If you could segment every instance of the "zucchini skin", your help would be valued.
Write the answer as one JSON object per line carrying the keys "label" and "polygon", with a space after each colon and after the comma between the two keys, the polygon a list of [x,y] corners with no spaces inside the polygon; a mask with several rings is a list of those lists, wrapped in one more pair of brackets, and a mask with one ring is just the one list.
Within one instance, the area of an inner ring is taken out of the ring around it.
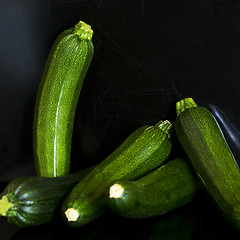
{"label": "zucchini skin", "polygon": [[92,31],[88,25],[80,21],[75,27],[64,31],[58,36],[53,45],[49,54],[43,73],[37,95],[34,114],[33,129],[33,148],[36,170],[38,176],[51,177],[64,176],[70,172],[70,162],[72,135],[75,112],[82,85],[92,59],[94,50],[92,40]]}
{"label": "zucchini skin", "polygon": [[[107,193],[108,205],[112,211],[123,217],[132,218],[147,218],[161,215],[186,204],[193,200],[198,189],[197,181],[189,167],[187,162],[183,159],[179,158],[170,161],[164,165],[149,173],[136,181],[122,180],[118,181],[112,185]],[[123,192],[120,196],[111,197],[111,190],[117,185],[122,188]]]}
{"label": "zucchini skin", "polygon": [[[106,204],[104,198],[105,191],[111,183],[123,178],[131,180],[139,178],[160,165],[167,159],[171,151],[171,142],[168,136],[168,132],[172,125],[167,120],[153,126],[143,126],[134,131],[115,151],[106,158],[81,181],[73,189],[63,202],[62,209],[62,215],[69,225],[73,227],[80,227],[95,219],[106,210]],[[69,218],[68,211],[73,209],[77,216],[74,220]]]}
{"label": "zucchini skin", "polygon": [[210,104],[209,103],[208,108],[218,123],[228,144],[236,160],[238,165],[240,165],[240,133],[236,126],[234,126],[234,125],[223,111],[215,105]]}
{"label": "zucchini skin", "polygon": [[239,169],[233,156],[216,121],[215,120],[209,110],[205,108],[196,106],[198,105],[190,98],[186,98],[177,103],[177,110],[178,116],[175,125],[175,129],[179,140],[196,172],[208,193],[210,194],[215,201],[225,217],[227,219],[236,227],[240,228],[240,174]]}
{"label": "zucchini skin", "polygon": [[[14,225],[21,227],[26,227],[40,225],[48,222],[52,220],[54,216],[59,203],[68,192],[88,173],[94,168],[92,167],[73,174],[70,174],[63,177],[42,177],[38,176],[30,177],[23,177],[17,178],[13,180],[6,186],[5,190],[1,193],[0,198],[0,210],[3,216],[7,217],[8,222]],[[12,205],[4,214],[2,211],[3,207],[3,198],[7,196],[7,201]]]}

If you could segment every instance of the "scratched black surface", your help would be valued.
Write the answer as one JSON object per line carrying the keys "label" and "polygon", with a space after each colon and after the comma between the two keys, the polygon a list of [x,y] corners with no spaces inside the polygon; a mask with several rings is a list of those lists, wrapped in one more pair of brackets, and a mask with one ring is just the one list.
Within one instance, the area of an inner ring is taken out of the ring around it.
{"label": "scratched black surface", "polygon": [[[90,0],[86,1],[72,0],[0,0],[0,27],[1,31],[0,44],[0,107],[1,111],[0,126],[0,181],[6,182],[18,176],[35,174],[32,153],[32,122],[35,99],[42,71],[50,48],[57,35],[63,30],[73,25],[81,19],[89,23],[94,30],[95,55],[82,89],[75,120],[72,155],[72,171],[91,165],[102,160],[134,130],[141,125],[154,123],[162,119],[170,119],[173,123],[175,118],[174,105],[179,98],[191,96],[201,105],[214,104],[224,110],[235,124],[239,127],[240,115],[238,109],[240,80],[239,28],[240,22],[239,14],[240,8],[238,1],[227,0],[186,0],[180,1],[146,0]],[[164,239],[176,239],[171,234],[178,224],[189,212],[194,221],[187,221],[183,228],[175,231],[187,231],[189,236],[182,239],[221,239],[236,232],[226,226],[211,208],[207,208],[210,214],[191,205],[186,210],[165,218],[173,218],[173,228],[167,228],[159,222],[161,218],[143,221],[127,221],[111,216],[118,223],[129,231],[129,223],[133,228],[132,235],[138,231],[140,225],[143,230],[138,233],[139,239],[157,239],[164,232],[170,234]],[[32,239],[35,230],[44,234],[43,239],[55,239],[56,226],[50,225],[31,230],[21,231],[7,224],[4,219],[0,217],[0,229],[5,233],[1,239],[10,239],[14,232],[18,231],[13,239]],[[75,236],[83,236],[87,239],[113,239],[113,231],[117,231],[116,226],[108,236],[106,226],[110,221],[104,219],[103,223],[99,220],[83,230],[74,231]],[[46,236],[49,226],[54,229]],[[96,230],[96,234],[91,234],[91,228]],[[218,223],[220,228],[216,231]],[[212,225],[212,220],[217,223]]]}

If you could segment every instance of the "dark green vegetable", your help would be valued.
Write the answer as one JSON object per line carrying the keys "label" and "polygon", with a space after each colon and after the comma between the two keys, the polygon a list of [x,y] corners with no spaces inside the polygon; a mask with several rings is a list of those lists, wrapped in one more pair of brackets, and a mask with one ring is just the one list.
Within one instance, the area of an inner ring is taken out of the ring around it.
{"label": "dark green vegetable", "polygon": [[74,27],[62,32],[57,38],[53,45],[49,55],[47,61],[40,84],[37,96],[34,116],[33,133],[33,145],[36,171],[39,176],[50,177],[62,176],[69,173],[70,165],[72,134],[74,118],[77,104],[83,82],[92,59],[94,48],[91,40],[93,33],[90,26],[81,21]]}
{"label": "dark green vegetable", "polygon": [[180,159],[175,159],[169,162],[139,179],[135,181],[123,180],[118,181],[109,188],[108,197],[108,205],[114,212],[124,217],[131,218],[147,218],[163,214],[184,205],[193,200],[198,187],[197,186],[196,181],[188,165],[184,159],[178,158]]}
{"label": "dark green vegetable", "polygon": [[206,108],[200,107],[189,97],[178,102],[176,106],[177,114],[178,115],[175,126],[177,135],[180,142],[188,156],[190,161],[208,192],[213,198],[223,213],[225,217],[231,221],[235,226],[240,227],[240,172],[235,160],[226,142],[218,125],[210,112]]}
{"label": "dark green vegetable", "polygon": [[131,180],[139,178],[162,164],[167,158],[171,150],[171,142],[168,135],[171,125],[169,121],[165,121],[159,123],[154,126],[143,126],[135,131],[111,154],[104,160],[74,188],[65,200],[62,209],[64,219],[68,221],[69,225],[76,227],[80,227],[96,218],[105,210],[104,195],[106,189],[111,183],[123,178]]}
{"label": "dark green vegetable", "polygon": [[23,177],[12,180],[6,187],[0,196],[0,215],[7,217],[8,222],[17,226],[24,227],[38,225],[48,222],[54,217],[55,211],[59,203],[66,194],[88,173],[93,169],[89,168],[90,169],[83,170],[71,175],[67,175],[63,177],[55,177],[51,178],[47,177],[41,177],[37,176],[33,177]]}

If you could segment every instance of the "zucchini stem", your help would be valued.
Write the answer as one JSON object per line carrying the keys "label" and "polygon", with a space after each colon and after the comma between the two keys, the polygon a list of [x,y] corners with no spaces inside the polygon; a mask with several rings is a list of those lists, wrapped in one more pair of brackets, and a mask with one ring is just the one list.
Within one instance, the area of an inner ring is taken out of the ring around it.
{"label": "zucchini stem", "polygon": [[68,221],[77,221],[77,218],[78,220],[80,214],[79,213],[76,209],[72,208],[68,208],[65,212],[66,218],[67,216]]}
{"label": "zucchini stem", "polygon": [[4,196],[0,199],[0,215],[5,216],[7,216],[8,209],[9,210],[14,206],[13,203],[9,202],[9,201],[6,195],[2,195]]}
{"label": "zucchini stem", "polygon": [[156,124],[154,125],[160,128],[168,137],[170,137],[170,133],[172,129],[172,123],[171,125],[170,121],[166,120],[164,121],[160,121]]}
{"label": "zucchini stem", "polygon": [[198,106],[194,101],[192,98],[186,98],[184,99],[183,99],[177,102],[176,105],[176,111],[178,117],[179,115],[179,114],[189,108],[198,107]]}
{"label": "zucchini stem", "polygon": [[115,184],[111,186],[109,190],[109,198],[121,198],[124,192],[124,188],[119,184]]}
{"label": "zucchini stem", "polygon": [[82,21],[80,21],[75,25],[73,33],[74,34],[78,35],[81,40],[91,40],[93,35],[93,29],[92,31],[91,26]]}

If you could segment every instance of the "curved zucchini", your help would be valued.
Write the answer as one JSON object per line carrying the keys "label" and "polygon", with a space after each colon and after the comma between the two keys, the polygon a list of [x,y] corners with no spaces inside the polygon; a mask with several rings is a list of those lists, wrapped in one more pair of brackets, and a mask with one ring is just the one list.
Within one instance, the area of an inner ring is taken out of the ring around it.
{"label": "curved zucchini", "polygon": [[75,227],[80,227],[91,221],[100,215],[105,209],[104,195],[107,187],[113,182],[123,178],[131,180],[137,179],[162,164],[166,160],[170,153],[171,149],[171,142],[168,136],[171,125],[169,121],[165,121],[152,126],[142,126],[135,131],[111,154],[106,158],[72,190],[65,200],[62,207],[62,212],[64,219],[68,221],[69,225]]}
{"label": "curved zucchini", "polygon": [[88,173],[92,170],[92,166],[91,168],[84,170],[78,172],[74,174],[63,176],[65,177],[54,177],[52,178],[35,176],[37,177],[25,177],[17,178],[13,180],[6,186],[5,190],[1,193],[0,198],[0,216],[4,216],[7,217],[8,222],[21,227],[34,226],[49,222],[54,216],[57,207],[59,203],[66,194]]}
{"label": "curved zucchini", "polygon": [[69,173],[73,124],[77,104],[82,85],[93,55],[93,45],[91,40],[93,33],[90,26],[81,21],[75,27],[64,31],[57,38],[52,47],[46,63],[40,84],[37,96],[34,115],[33,134],[33,146],[36,170],[39,176],[52,177],[62,176]]}
{"label": "curved zucchini", "polygon": [[175,125],[177,136],[189,159],[205,187],[222,211],[225,217],[231,221],[235,226],[240,227],[240,172],[235,160],[227,144],[217,123],[210,112],[206,108],[198,107],[192,98],[187,98],[180,101],[176,104],[177,116],[178,114]]}
{"label": "curved zucchini", "polygon": [[108,205],[116,214],[129,218],[147,218],[161,215],[186,204],[194,199],[195,194],[197,191],[197,186],[196,181],[188,165],[184,159],[178,158],[180,159],[175,159],[169,162],[139,179],[135,181],[123,180],[118,181],[109,188],[108,197]]}

